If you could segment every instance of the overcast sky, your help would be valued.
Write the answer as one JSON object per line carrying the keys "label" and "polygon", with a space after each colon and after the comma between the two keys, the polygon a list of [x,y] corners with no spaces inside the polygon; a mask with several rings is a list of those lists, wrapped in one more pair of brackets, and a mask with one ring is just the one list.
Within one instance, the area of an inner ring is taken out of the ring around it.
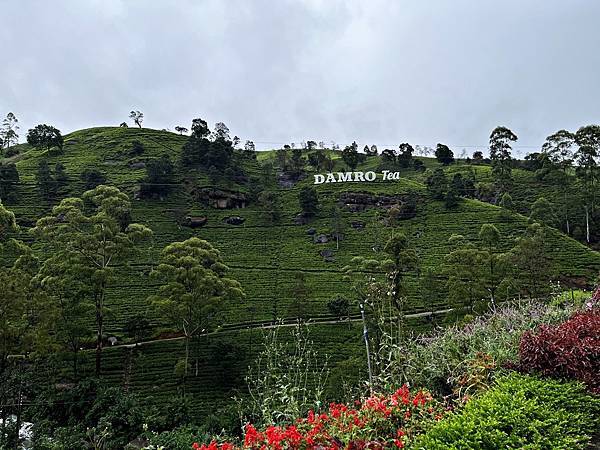
{"label": "overcast sky", "polygon": [[193,117],[225,122],[235,135],[256,141],[259,148],[278,146],[307,139],[395,146],[402,142],[431,146],[444,141],[460,152],[461,147],[486,146],[490,131],[497,125],[509,126],[519,137],[520,152],[535,151],[547,135],[561,128],[574,129],[582,125],[600,122],[600,0],[494,0],[390,0],[334,1],[236,0],[195,1],[128,0],[66,1],[0,0],[2,59],[0,66],[0,115],[12,110],[21,121],[21,141],[29,128],[39,123],[53,124],[64,132],[93,126],[116,125],[125,120],[132,108],[145,112],[145,127],[173,129],[176,125],[188,126]]}

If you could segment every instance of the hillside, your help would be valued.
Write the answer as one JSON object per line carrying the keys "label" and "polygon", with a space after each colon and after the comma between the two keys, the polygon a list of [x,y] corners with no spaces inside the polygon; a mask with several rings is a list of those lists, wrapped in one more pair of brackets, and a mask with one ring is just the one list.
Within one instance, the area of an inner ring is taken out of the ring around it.
{"label": "hillside", "polygon": [[[130,342],[123,330],[128,319],[141,315],[148,317],[152,329],[149,337],[158,339],[137,348],[121,347],[105,350],[104,375],[110,381],[153,396],[154,400],[172,397],[178,388],[173,369],[181,352],[182,340],[158,340],[162,337],[174,336],[173,331],[148,303],[147,298],[156,291],[157,283],[148,277],[162,248],[170,243],[196,236],[209,241],[220,251],[234,278],[240,282],[247,296],[244,302],[227,305],[221,331],[205,338],[208,344],[199,346],[189,387],[199,411],[213,410],[231,395],[231,389],[240,387],[240,380],[260,340],[260,331],[245,328],[282,319],[292,322],[299,307],[293,300],[298,272],[304,274],[307,303],[300,305],[307,317],[319,323],[312,326],[313,338],[322,352],[332,356],[332,366],[342,371],[343,363],[362,352],[359,323],[339,323],[326,304],[338,294],[352,301],[351,317],[358,318],[358,310],[342,270],[356,256],[378,258],[381,246],[395,230],[405,231],[420,259],[420,270],[410,274],[406,314],[445,310],[463,305],[450,304],[445,296],[443,259],[452,250],[448,238],[458,233],[479,247],[478,232],[483,224],[494,223],[501,232],[503,249],[508,250],[527,228],[528,205],[539,196],[558,198],[559,187],[550,183],[540,183],[523,170],[515,169],[515,212],[473,199],[462,199],[456,208],[447,209],[442,201],[432,200],[427,192],[424,173],[402,168],[400,180],[315,185],[319,198],[319,213],[307,223],[298,223],[298,193],[302,187],[312,185],[312,173],[291,187],[279,186],[275,173],[264,170],[264,163],[275,163],[274,152],[259,153],[258,159],[241,159],[246,180],[214,182],[202,171],[184,169],[179,163],[181,148],[187,138],[170,132],[147,129],[103,127],[77,131],[65,136],[64,152],[56,154],[21,146],[19,155],[5,162],[15,161],[20,177],[16,201],[6,204],[22,227],[21,239],[32,241],[26,230],[63,197],[81,195],[85,188],[80,176],[85,169],[99,169],[106,177],[106,184],[117,186],[133,200],[132,220],[152,228],[154,238],[131,263],[120,268],[117,283],[111,288],[107,301],[111,314],[106,324],[107,336],[117,336],[119,344]],[[594,279],[600,269],[600,254],[556,229],[547,231],[547,240],[556,269],[556,278],[580,286]],[[168,196],[140,199],[139,186],[146,174],[144,166],[150,159],[170,157],[176,165]],[[41,196],[35,180],[36,169],[43,158],[52,166],[58,162],[64,165],[68,181],[56,197],[48,199]],[[396,227],[386,227],[381,220],[384,209],[373,205],[375,196],[383,196],[392,201],[401,201],[410,193],[418,197],[416,216],[400,220]],[[281,203],[281,221],[273,224],[255,199],[257,191],[272,190]],[[434,298],[427,298],[420,286],[422,272],[432,269],[442,291]],[[345,223],[339,245],[330,236],[333,225],[330,211],[336,205],[340,206],[341,221]],[[415,330],[431,326],[432,321],[423,315],[410,320]],[[357,170],[377,170],[380,157],[369,157]],[[489,179],[489,166],[481,165],[474,168],[478,180]],[[190,227],[186,217],[207,219],[203,226]],[[464,162],[444,169],[449,173],[466,170]],[[427,168],[440,167],[434,158],[421,158]],[[334,156],[335,170],[342,170],[343,164],[337,152],[329,152]],[[142,143],[143,153],[132,154],[133,141]],[[231,350],[229,359],[215,357],[225,348]],[[220,202],[243,208],[215,207]],[[326,235],[323,243],[315,242],[321,235]],[[445,313],[435,317],[442,322]]]}

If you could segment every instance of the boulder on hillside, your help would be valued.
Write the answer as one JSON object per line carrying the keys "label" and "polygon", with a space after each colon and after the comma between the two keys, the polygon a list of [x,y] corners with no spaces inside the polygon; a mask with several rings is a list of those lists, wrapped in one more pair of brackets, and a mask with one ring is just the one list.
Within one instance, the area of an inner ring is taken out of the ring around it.
{"label": "boulder on hillside", "polygon": [[312,235],[311,236],[316,234],[316,229],[311,227],[311,228],[308,229],[307,232],[308,235]]}
{"label": "boulder on hillside", "polygon": [[224,220],[224,222],[230,225],[240,225],[244,223],[246,219],[240,216],[229,216],[231,217],[226,217]]}
{"label": "boulder on hillside", "polygon": [[352,222],[351,223],[351,227],[355,229],[360,230],[364,229],[366,224],[364,222],[360,221],[354,221]]}
{"label": "boulder on hillside", "polygon": [[204,226],[207,222],[208,218],[205,216],[186,216],[183,222],[183,225],[192,228],[198,228]]}
{"label": "boulder on hillside", "polygon": [[319,235],[315,235],[313,239],[314,243],[321,244],[323,244],[329,242],[329,236],[325,234],[317,234]]}

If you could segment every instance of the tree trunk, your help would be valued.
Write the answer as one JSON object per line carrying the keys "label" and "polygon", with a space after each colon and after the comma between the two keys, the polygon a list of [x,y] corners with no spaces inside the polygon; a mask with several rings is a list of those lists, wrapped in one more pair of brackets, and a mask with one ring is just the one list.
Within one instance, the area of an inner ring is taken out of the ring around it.
{"label": "tree trunk", "polygon": [[103,331],[103,309],[104,291],[104,287],[102,284],[100,293],[96,303],[96,311],[97,333],[96,351],[95,360],[95,372],[97,378],[101,375],[101,361],[103,345],[102,341]]}
{"label": "tree trunk", "polygon": [[186,391],[186,387],[188,371],[189,355],[189,346],[190,336],[186,335],[185,338],[185,358],[184,362],[185,366],[184,365],[183,384],[183,394],[185,397]]}
{"label": "tree trunk", "polygon": [[17,397],[16,419],[15,442],[15,449],[18,449],[20,446],[20,439],[21,417],[22,393],[22,370],[18,370],[19,381]]}
{"label": "tree trunk", "polygon": [[567,193],[566,189],[564,193],[565,209],[566,231],[567,235],[570,235],[570,230],[569,215],[568,200]]}
{"label": "tree trunk", "polygon": [[589,245],[590,241],[590,237],[589,218],[589,209],[587,205],[586,205],[585,209],[586,213],[586,241]]}
{"label": "tree trunk", "polygon": [[372,395],[373,392],[373,380],[371,362],[369,343],[368,332],[366,321],[364,307],[364,305],[361,301],[360,306],[361,317],[363,324],[363,337],[365,344],[366,348],[367,362],[369,382],[369,388]]}
{"label": "tree trunk", "polygon": [[73,362],[73,366],[74,376],[75,380],[78,380],[78,349],[75,349],[74,354]]}
{"label": "tree trunk", "polygon": [[[3,382],[2,390],[2,394],[0,397],[0,419],[2,420],[2,424],[0,430],[0,437],[3,442],[6,438],[6,422],[8,414],[7,413],[7,406],[8,398],[6,386]],[[0,372],[1,374],[5,372]]]}

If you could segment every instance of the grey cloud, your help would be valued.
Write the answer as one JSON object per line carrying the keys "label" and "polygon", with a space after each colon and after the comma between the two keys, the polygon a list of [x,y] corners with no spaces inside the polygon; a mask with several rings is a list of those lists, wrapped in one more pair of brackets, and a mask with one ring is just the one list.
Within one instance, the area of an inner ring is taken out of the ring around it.
{"label": "grey cloud", "polygon": [[13,110],[21,120],[23,131],[41,121],[54,124],[66,132],[83,127],[121,123],[133,107],[145,112],[147,127],[170,128],[200,116],[212,123],[223,120],[242,139],[276,142],[310,139],[397,145],[401,142],[432,145],[439,141],[459,146],[485,145],[491,129],[500,123],[510,127],[519,135],[523,153],[553,131],[599,121],[600,32],[595,21],[600,15],[600,3],[591,0],[557,1],[378,0],[369,2],[328,0],[286,1],[249,0],[97,1],[60,0],[48,1],[0,2],[3,19],[0,36],[3,47],[3,62],[0,66],[0,114]]}

